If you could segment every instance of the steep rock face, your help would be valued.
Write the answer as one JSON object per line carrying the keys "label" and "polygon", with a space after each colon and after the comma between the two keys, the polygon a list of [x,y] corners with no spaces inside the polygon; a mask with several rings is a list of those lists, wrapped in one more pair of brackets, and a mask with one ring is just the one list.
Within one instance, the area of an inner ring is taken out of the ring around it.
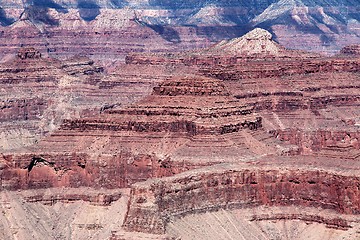
{"label": "steep rock face", "polygon": [[[217,80],[194,76],[189,77],[175,78],[154,88],[153,95],[143,100],[139,103],[126,109],[120,109],[112,108],[104,111],[106,118],[102,119],[81,119],[63,123],[62,129],[68,130],[70,129],[93,130],[100,129],[104,130],[121,131],[158,132],[183,132],[190,135],[205,134],[226,133],[225,129],[229,126],[235,129],[248,128],[255,130],[261,126],[261,119],[251,115],[251,109],[244,106],[236,106],[236,102],[232,103],[224,86]],[[218,124],[213,124],[210,120],[211,117],[219,118],[220,123],[222,118],[227,119],[227,125]],[[193,102],[190,106],[188,102]]]}
{"label": "steep rock face", "polygon": [[[128,8],[118,9],[99,9],[94,19],[84,19],[77,9],[70,8],[64,12],[60,12],[55,9],[50,8],[43,13],[37,8],[31,10],[38,16],[44,15],[48,16],[48,20],[29,17],[27,9],[20,15],[23,11],[22,6],[17,10],[9,9],[18,19],[11,25],[2,27],[2,33],[1,37],[4,44],[1,50],[1,57],[7,57],[15,53],[16,49],[22,46],[35,46],[44,55],[63,59],[78,54],[84,54],[91,55],[93,59],[109,64],[114,61],[122,60],[127,53],[131,52],[156,51],[190,49],[197,47],[203,47],[206,42],[205,38],[191,34],[191,29],[182,26],[174,27],[168,27],[160,25],[148,25],[138,20],[133,10]],[[90,8],[91,12],[95,8]]]}
{"label": "steep rock face", "polygon": [[299,60],[288,60],[276,62],[261,61],[255,62],[242,62],[240,61],[235,65],[208,67],[206,66],[201,69],[202,73],[207,76],[214,77],[224,80],[230,80],[235,81],[239,79],[250,78],[262,78],[279,77],[289,75],[298,74],[319,73],[344,72],[356,72],[360,69],[359,59],[346,59],[327,58],[323,59],[318,59],[298,61]]}
{"label": "steep rock face", "polygon": [[41,203],[45,205],[54,205],[59,202],[66,203],[70,203],[80,201],[88,202],[93,205],[102,206],[108,206],[120,199],[123,195],[123,191],[119,190],[96,190],[89,188],[49,188],[45,189],[41,189],[28,191],[22,191],[22,195],[25,201],[29,203]]}
{"label": "steep rock face", "polygon": [[83,186],[97,188],[123,188],[133,183],[150,178],[172,175],[174,170],[172,168],[181,169],[181,166],[173,166],[165,161],[161,162],[156,157],[143,155],[133,156],[126,153],[101,156],[90,156],[84,153],[69,153],[50,152],[46,153],[20,154],[4,155],[1,161],[1,176],[2,174],[1,188],[5,190],[28,189],[48,188],[57,187],[70,187],[77,188]]}
{"label": "steep rock face", "polygon": [[23,60],[28,59],[39,59],[41,57],[41,53],[37,50],[34,48],[23,48],[18,51],[17,57]]}
{"label": "steep rock face", "polygon": [[[244,188],[238,189],[230,185],[232,181],[222,175],[217,183],[214,169],[208,171],[209,181],[206,186],[200,182],[208,168],[202,168],[168,178],[158,179],[133,185],[130,207],[123,227],[130,231],[141,231],[153,233],[180,232],[177,236],[185,236],[191,232],[193,237],[199,232],[190,227],[189,232],[178,230],[182,223],[181,217],[188,215],[197,216],[201,211],[209,215],[209,210],[236,207],[244,208],[261,205],[272,206],[295,206],[329,209],[342,215],[339,219],[335,213],[332,217],[316,214],[307,216],[301,213],[272,215],[263,218],[254,216],[254,220],[260,222],[276,218],[275,222],[298,220],[319,223],[328,227],[347,231],[355,225],[352,221],[358,217],[359,210],[345,210],[344,205],[350,197],[353,202],[348,206],[359,206],[357,184],[351,187],[340,185],[358,181],[356,167],[359,154],[358,135],[358,103],[359,64],[356,56],[319,57],[301,52],[283,51],[284,55],[270,56],[269,51],[246,54],[246,47],[236,48],[237,44],[229,44],[224,41],[222,59],[210,59],[206,52],[216,53],[216,44],[214,48],[180,54],[151,54],[133,54],[126,59],[129,64],[147,65],[170,64],[177,66],[187,65],[192,69],[199,70],[202,74],[220,79],[228,91],[223,95],[234,96],[239,104],[250,107],[251,113],[261,116],[262,129],[270,131],[276,139],[300,146],[297,153],[308,157],[297,156],[276,160],[268,158],[258,158],[259,172],[250,170],[247,166],[241,166],[239,171],[249,171],[249,176]],[[183,84],[177,81],[163,84],[155,89],[157,94],[178,96],[187,91],[194,92],[193,88],[185,88]],[[263,40],[268,44],[270,40],[269,35],[264,33],[252,36],[249,40],[261,45]],[[214,214],[223,228],[228,218]],[[276,170],[263,166],[264,163],[285,167]],[[167,181],[181,176],[185,178],[168,185]],[[341,189],[354,188],[351,192],[337,192]],[[236,172],[236,167],[230,166],[230,175]],[[223,186],[231,186],[222,192],[217,191]],[[173,226],[172,230],[166,230],[168,221]],[[214,96],[219,95],[218,88],[214,86]],[[210,189],[208,193],[202,192],[202,187]],[[351,230],[347,236],[358,236]],[[229,43],[242,43],[237,39]],[[211,95],[208,91],[204,91],[203,95]],[[259,183],[269,180],[271,184]],[[344,174],[343,169],[349,169],[348,173]],[[259,152],[265,152],[261,145]],[[232,200],[235,195],[239,202]],[[240,238],[241,233],[233,236]],[[226,69],[233,69],[228,74]],[[319,172],[313,169],[324,169]],[[334,190],[329,186],[337,186]],[[207,199],[215,199],[212,203]]]}
{"label": "steep rock face", "polygon": [[[246,207],[264,205],[274,206],[279,205],[297,205],[330,209],[342,214],[360,214],[359,192],[358,185],[359,177],[331,173],[331,172],[300,169],[294,171],[290,169],[264,169],[229,166],[219,166],[217,169],[198,171],[160,180],[149,180],[143,183],[135,184],[132,189],[129,209],[123,226],[132,231],[140,231],[160,234],[165,231],[166,223],[171,217],[195,212],[227,207]],[[338,226],[342,228],[347,225],[342,224],[340,219]]]}
{"label": "steep rock face", "polygon": [[350,129],[340,130],[325,129],[321,129],[313,131],[309,131],[297,129],[288,129],[286,130],[279,130],[273,132],[275,136],[283,141],[286,141],[296,145],[300,146],[301,151],[305,153],[310,153],[324,155],[330,157],[345,157],[349,159],[356,159],[360,156],[358,154],[359,146],[359,132],[356,130],[351,131]]}

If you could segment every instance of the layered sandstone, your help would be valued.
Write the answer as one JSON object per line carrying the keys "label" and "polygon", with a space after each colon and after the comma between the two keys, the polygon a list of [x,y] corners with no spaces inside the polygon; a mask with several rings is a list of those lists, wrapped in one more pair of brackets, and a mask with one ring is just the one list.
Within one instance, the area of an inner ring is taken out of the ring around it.
{"label": "layered sandstone", "polygon": [[[167,222],[175,216],[183,216],[191,213],[207,211],[220,208],[244,208],[262,205],[275,206],[281,206],[298,205],[317,208],[330,209],[341,214],[351,214],[356,215],[360,212],[358,184],[359,180],[356,173],[346,174],[308,169],[277,168],[276,170],[264,166],[260,167],[239,165],[223,165],[215,167],[180,174],[175,177],[147,181],[133,185],[129,209],[124,224],[125,228],[132,231],[140,231],[159,234],[165,232]],[[329,221],[319,218],[312,221],[319,221],[339,229],[351,227],[345,220]],[[299,217],[306,218],[305,214],[300,214]]]}
{"label": "layered sandstone", "polygon": [[46,205],[54,205],[59,202],[68,203],[79,201],[89,202],[91,204],[96,205],[107,206],[118,200],[122,197],[122,191],[110,190],[102,189],[96,190],[89,188],[78,188],[74,189],[70,188],[51,188],[47,189],[39,189],[35,191],[23,191],[22,194],[26,202],[31,203],[35,203],[39,202]]}
{"label": "layered sandstone", "polygon": [[[287,53],[286,58],[279,55],[272,57],[269,51],[245,54],[240,47],[240,55],[223,54],[223,59],[216,61],[207,57],[205,49],[202,55],[150,55],[142,54],[130,55],[127,59],[128,64],[152,65],[171,64],[175,66],[196,65],[192,70],[199,69],[201,73],[221,80],[227,90],[226,95],[236,97],[236,104],[250,107],[251,113],[261,116],[261,126],[272,134],[275,138],[299,146],[297,153],[308,157],[290,157],[279,160],[272,158],[258,158],[259,169],[253,165],[239,165],[239,172],[244,171],[249,174],[249,181],[242,183],[243,189],[233,192],[232,180],[224,180],[228,175],[224,173],[219,179],[223,180],[211,186],[211,182],[216,176],[215,172],[223,167],[211,168],[207,184],[200,182],[208,168],[202,168],[168,178],[157,179],[133,185],[130,207],[124,226],[128,230],[162,234],[166,232],[186,238],[187,234],[200,239],[201,231],[187,226],[181,219],[192,221],[190,215],[196,217],[203,212],[212,216],[210,212],[218,209],[247,208],[261,205],[272,206],[289,206],[292,210],[294,205],[316,209],[329,209],[332,213],[332,217],[316,213],[308,215],[297,212],[291,214],[281,213],[277,215],[272,213],[267,216],[251,216],[252,221],[283,221],[289,223],[297,220],[314,223],[337,229],[334,233],[330,229],[328,235],[335,234],[341,235],[344,230],[348,238],[359,236],[351,228],[357,229],[356,221],[359,211],[344,208],[348,200],[350,208],[358,206],[355,185],[355,192],[336,192],[350,187],[341,185],[358,181],[357,176],[357,159],[359,155],[358,136],[358,75],[359,66],[357,57],[346,58],[341,56],[332,58],[318,57],[301,53],[294,55]],[[181,83],[168,83],[153,90],[158,94],[177,96],[186,93],[194,93],[194,88],[187,88]],[[226,216],[214,214],[223,228]],[[219,95],[217,87],[213,86],[214,92],[203,91],[203,95]],[[253,37],[252,40],[258,43],[264,40],[269,43],[266,33],[262,38]],[[229,175],[236,174],[236,166],[231,165]],[[282,167],[268,169],[263,163]],[[262,149],[258,153],[265,151],[262,144],[258,149]],[[265,182],[270,179],[272,188]],[[274,176],[279,176],[280,181],[274,180]],[[278,188],[279,194],[271,195]],[[198,229],[206,229],[203,223]],[[231,237],[240,237],[239,232]],[[266,239],[273,237],[269,232],[268,238],[259,238]],[[179,225],[187,230],[181,231]],[[267,138],[261,138],[260,143]],[[192,60],[183,60],[187,57]],[[319,180],[314,180],[315,175]]]}
{"label": "layered sandstone", "polygon": [[84,186],[114,188],[128,186],[132,183],[154,177],[169,176],[186,170],[208,165],[212,162],[231,161],[238,161],[238,156],[255,158],[261,148],[267,149],[268,154],[293,154],[296,148],[279,147],[276,143],[271,143],[271,135],[262,130],[262,119],[253,112],[253,107],[241,103],[230,95],[223,83],[218,80],[197,76],[183,76],[166,80],[153,90],[153,94],[137,103],[126,107],[110,106],[102,109],[99,114],[71,120],[64,121],[59,129],[53,133],[43,141],[25,151],[4,154],[2,161],[3,168],[2,188],[7,189],[23,189],[67,186],[72,187]]}

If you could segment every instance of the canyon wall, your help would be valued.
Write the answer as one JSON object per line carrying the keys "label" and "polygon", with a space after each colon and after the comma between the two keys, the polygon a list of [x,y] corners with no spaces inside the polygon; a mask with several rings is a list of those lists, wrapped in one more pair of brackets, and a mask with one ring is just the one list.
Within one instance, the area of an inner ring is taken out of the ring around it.
{"label": "canyon wall", "polygon": [[[126,64],[113,64],[111,73],[91,59],[81,56],[59,60],[51,58],[34,48],[23,48],[0,66],[0,95],[3,99],[0,103],[1,153],[0,158],[1,200],[0,205],[5,213],[1,218],[11,220],[15,210],[28,213],[31,208],[40,215],[57,210],[59,206],[78,207],[81,200],[84,204],[102,206],[100,212],[122,204],[112,217],[116,225],[102,225],[95,221],[78,225],[75,231],[95,236],[97,231],[113,239],[132,239],[144,233],[144,239],[173,239],[174,235],[166,236],[169,225],[183,218],[204,213],[214,214],[218,210],[252,209],[266,207],[269,214],[252,214],[249,221],[260,222],[297,221],[306,224],[310,222],[358,236],[358,218],[360,214],[359,170],[359,92],[359,59],[352,49],[334,57],[320,57],[316,54],[287,50],[272,40],[269,32],[258,28],[241,38],[221,42],[210,48],[178,54],[129,54]],[[54,239],[50,225],[39,220],[46,231],[41,231]],[[145,29],[149,27],[138,17],[129,21]],[[81,12],[83,21],[94,24],[88,12]],[[129,201],[120,189],[132,187]],[[0,228],[7,229],[8,220],[1,220]],[[293,210],[275,213],[277,207]],[[63,234],[65,230],[54,228],[56,233]],[[54,218],[66,219],[56,212]],[[313,210],[308,214],[302,213],[308,208]],[[16,196],[21,196],[21,200],[12,201]],[[39,236],[34,229],[31,236]],[[23,19],[28,25],[33,20]],[[224,214],[219,222],[226,221]],[[10,229],[5,237],[13,234]],[[126,212],[122,229],[120,226]],[[29,12],[23,16],[29,18]]]}
{"label": "canyon wall", "polygon": [[127,187],[133,183],[155,177],[169,176],[175,173],[190,168],[194,168],[190,164],[182,165],[169,161],[161,161],[154,156],[148,155],[133,156],[125,153],[113,155],[101,156],[90,156],[85,153],[44,153],[40,154],[3,155],[1,161],[1,190],[33,189],[59,187],[71,187],[75,188],[79,187],[106,188],[123,188]]}
{"label": "canyon wall", "polygon": [[[167,221],[175,216],[184,215],[196,212],[215,210],[219,208],[229,208],[238,207],[243,208],[261,205],[276,206],[282,205],[286,206],[291,205],[331,209],[341,214],[360,214],[359,189],[359,178],[354,175],[345,175],[324,170],[320,170],[282,168],[278,169],[237,166],[220,166],[205,170],[180,174],[174,177],[152,180],[135,184],[132,188],[128,212],[123,226],[130,231],[140,231],[160,234],[165,231]],[[340,220],[328,224],[341,228],[346,228],[347,224]]]}

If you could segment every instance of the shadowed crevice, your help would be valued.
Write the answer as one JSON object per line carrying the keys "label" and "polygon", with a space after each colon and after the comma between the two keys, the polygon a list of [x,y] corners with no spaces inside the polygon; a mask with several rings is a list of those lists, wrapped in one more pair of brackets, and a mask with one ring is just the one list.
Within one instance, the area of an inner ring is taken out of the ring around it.
{"label": "shadowed crevice", "polygon": [[157,25],[152,25],[146,24],[146,26],[150,28],[160,35],[163,39],[169,42],[176,43],[180,43],[181,41],[179,34],[176,30],[169,26]]}
{"label": "shadowed crevice", "polygon": [[79,12],[81,18],[86,21],[91,21],[95,19],[100,13],[100,7],[95,1],[89,0],[80,0],[77,5]]}
{"label": "shadowed crevice", "polygon": [[50,15],[49,11],[50,9],[54,9],[58,12],[63,13],[68,13],[67,9],[61,5],[57,3],[52,0],[28,0],[26,3],[26,7],[24,11],[24,12],[29,20],[34,23],[41,23],[52,26],[59,26],[59,20]]}
{"label": "shadowed crevice", "polygon": [[32,172],[30,171],[34,168],[33,167],[37,165],[37,163],[44,163],[46,165],[51,165],[49,166],[54,167],[55,163],[54,162],[50,162],[45,159],[42,157],[38,157],[34,156],[29,164],[26,168],[27,168],[28,172]]}

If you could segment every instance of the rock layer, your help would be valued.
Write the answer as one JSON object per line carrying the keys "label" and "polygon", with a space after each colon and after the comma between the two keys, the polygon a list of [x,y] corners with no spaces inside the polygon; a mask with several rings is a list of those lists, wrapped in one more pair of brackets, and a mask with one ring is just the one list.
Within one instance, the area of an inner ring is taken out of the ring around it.
{"label": "rock layer", "polygon": [[[164,232],[169,218],[178,215],[184,215],[195,212],[208,211],[212,209],[239,207],[243,208],[261,205],[275,206],[280,205],[297,205],[330,209],[342,214],[359,214],[360,210],[358,185],[360,179],[354,175],[349,176],[324,171],[292,169],[280,169],[272,170],[265,167],[260,168],[250,167],[241,166],[221,166],[196,172],[181,174],[175,177],[158,180],[150,180],[133,185],[130,201],[130,207],[127,214],[124,225],[129,231],[140,231],[159,234]],[[349,225],[339,220],[338,224],[334,223],[333,226],[343,228]]]}

